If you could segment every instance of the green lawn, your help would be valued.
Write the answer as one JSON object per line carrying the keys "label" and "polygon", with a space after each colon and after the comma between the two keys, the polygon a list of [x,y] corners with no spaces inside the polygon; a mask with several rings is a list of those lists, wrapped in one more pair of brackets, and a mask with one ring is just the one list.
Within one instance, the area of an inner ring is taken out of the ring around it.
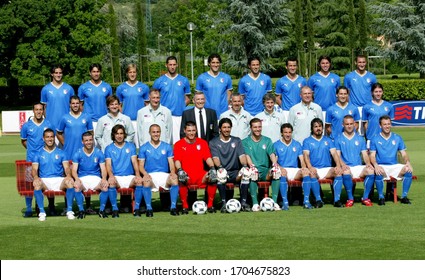
{"label": "green lawn", "polygon": [[[153,219],[144,218],[138,219],[129,214],[122,214],[119,219],[100,219],[96,216],[89,216],[85,219],[69,221],[64,217],[49,217],[43,224],[35,218],[24,219],[21,215],[25,200],[17,194],[14,175],[14,159],[24,159],[24,151],[17,136],[0,136],[0,181],[3,192],[0,198],[0,256],[1,260],[14,259],[85,259],[162,260],[211,259],[215,260],[232,259],[309,259],[313,260],[330,259],[340,260],[375,259],[425,259],[425,195],[423,189],[425,174],[425,154],[423,147],[425,136],[425,128],[400,128],[396,130],[404,137],[412,163],[419,180],[414,182],[409,196],[413,205],[394,204],[389,202],[383,207],[376,206],[369,208],[363,207],[358,203],[362,190],[361,186],[357,187],[355,207],[348,209],[336,209],[328,203],[323,209],[304,210],[299,206],[294,206],[287,212],[254,213],[191,215],[173,217],[167,212],[155,212]],[[325,185],[326,201],[330,202],[329,186]],[[55,199],[58,206],[63,206],[63,198]]]}

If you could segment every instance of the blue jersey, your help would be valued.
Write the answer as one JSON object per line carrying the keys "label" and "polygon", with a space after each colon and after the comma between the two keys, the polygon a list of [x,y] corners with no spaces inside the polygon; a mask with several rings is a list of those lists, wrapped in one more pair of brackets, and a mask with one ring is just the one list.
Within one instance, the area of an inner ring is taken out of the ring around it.
{"label": "blue jersey", "polygon": [[108,96],[112,95],[112,90],[111,86],[107,83],[103,81],[98,85],[94,85],[90,80],[80,86],[78,90],[78,95],[81,101],[84,101],[84,112],[91,116],[92,121],[97,121],[101,117],[107,113],[107,109],[106,100]]}
{"label": "blue jersey", "polygon": [[376,152],[376,160],[378,164],[391,165],[398,163],[397,157],[398,151],[406,150],[406,147],[402,138],[398,134],[392,133],[388,139],[384,138],[380,133],[372,138],[370,144],[370,152]]}
{"label": "blue jersey", "polygon": [[288,145],[280,140],[279,140],[274,143],[275,152],[277,157],[278,157],[278,161],[277,162],[280,166],[288,168],[298,168],[299,165],[298,162],[299,157],[302,156],[302,147],[300,143],[295,140],[292,140]]}
{"label": "blue jersey", "polygon": [[314,93],[314,102],[320,105],[323,111],[326,111],[331,105],[335,104],[337,100],[336,97],[336,91],[340,84],[340,77],[333,73],[329,73],[326,77],[320,74],[321,73],[316,73],[309,78],[307,85],[311,88]]}
{"label": "blue jersey", "polygon": [[138,110],[144,107],[144,102],[149,100],[149,87],[145,84],[139,81],[134,85],[129,85],[126,81],[117,87],[116,95],[122,104],[123,102],[123,107],[122,114],[129,116],[131,120],[135,121],[137,118],[137,114]]}
{"label": "blue jersey", "polygon": [[63,177],[64,173],[63,162],[69,161],[66,157],[64,152],[60,149],[56,147],[50,152],[43,148],[37,153],[34,159],[33,164],[38,164],[39,176],[40,178],[44,178]]}
{"label": "blue jersey", "polygon": [[121,147],[116,146],[115,143],[112,143],[106,147],[105,152],[105,159],[111,159],[112,171],[115,176],[122,176],[135,175],[135,171],[133,167],[131,159],[133,156],[137,157],[135,145],[133,143],[125,142],[125,144]]}
{"label": "blue jersey", "polygon": [[371,102],[372,101],[371,90],[372,85],[377,82],[376,76],[368,71],[367,70],[365,74],[361,75],[355,71],[348,73],[344,78],[344,84],[350,91],[350,102],[357,107],[361,107]]}
{"label": "blue jersey", "polygon": [[332,131],[330,136],[333,140],[334,139],[343,132],[343,118],[347,115],[353,116],[355,122],[358,122],[360,119],[360,115],[357,107],[351,104],[352,103],[347,103],[345,107],[343,108],[339,105],[336,103],[327,109],[326,114],[326,123],[331,125]]}
{"label": "blue jersey", "polygon": [[83,148],[79,149],[74,154],[72,160],[74,164],[77,163],[78,165],[78,176],[81,177],[92,175],[96,176],[101,177],[101,171],[100,164],[105,164],[105,158],[103,153],[98,148],[94,148],[91,154],[85,153]]}
{"label": "blue jersey", "polygon": [[54,129],[48,120],[44,119],[41,124],[37,124],[31,119],[23,125],[21,129],[20,134],[22,140],[26,140],[26,162],[33,162],[35,156],[44,146],[43,134],[45,129],[49,128]]}
{"label": "blue jersey", "polygon": [[335,148],[333,141],[328,136],[324,136],[319,140],[311,136],[304,140],[303,145],[303,151],[309,151],[310,162],[313,167],[318,168],[331,167],[332,165],[330,150]]}
{"label": "blue jersey", "polygon": [[170,144],[165,142],[161,141],[159,146],[155,148],[149,141],[144,144],[140,147],[139,152],[138,158],[144,160],[144,168],[148,173],[157,172],[164,172],[168,173],[170,172],[168,160],[169,158],[173,158],[173,150]]}
{"label": "blue jersey", "polygon": [[362,120],[368,122],[366,133],[366,139],[372,139],[376,135],[380,133],[381,129],[379,123],[379,118],[384,115],[388,115],[392,119],[394,119],[394,108],[392,104],[386,101],[384,101],[379,105],[373,102],[366,104],[363,108],[362,116]]}
{"label": "blue jersey", "polygon": [[60,87],[56,87],[51,82],[42,88],[41,95],[41,103],[46,105],[46,113],[45,111],[46,119],[53,125],[52,129],[55,131],[59,125],[62,116],[69,112],[70,108],[70,100],[73,95],[75,95],[74,89],[70,85],[66,83],[62,83]]}
{"label": "blue jersey", "polygon": [[337,150],[341,152],[341,157],[344,163],[349,166],[355,166],[362,165],[361,152],[367,151],[365,138],[356,133],[349,139],[345,134],[341,133],[335,140],[335,146]]}
{"label": "blue jersey", "polygon": [[272,85],[271,78],[267,75],[261,72],[258,77],[255,79],[248,74],[241,78],[238,85],[238,90],[241,95],[244,95],[244,109],[252,115],[254,116],[264,110],[263,100],[262,99],[265,94],[272,91]]}
{"label": "blue jersey", "polygon": [[300,92],[303,86],[307,85],[307,82],[305,78],[299,75],[298,74],[295,80],[290,79],[286,74],[285,76],[279,79],[276,83],[276,87],[275,91],[276,95],[280,95],[282,100],[281,107],[284,111],[289,111],[291,107],[295,105],[301,101]]}
{"label": "blue jersey", "polygon": [[196,91],[203,92],[205,96],[206,100],[205,107],[216,110],[217,115],[217,119],[224,112],[228,110],[228,95],[227,91],[232,89],[232,82],[231,78],[228,74],[221,72],[216,76],[212,76],[209,72],[205,72],[198,77],[196,83]]}
{"label": "blue jersey", "polygon": [[65,152],[68,158],[72,158],[73,154],[80,148],[83,147],[82,140],[82,134],[93,129],[91,118],[86,114],[82,113],[77,117],[73,116],[70,112],[62,117],[58,127],[56,131],[64,133],[64,145],[63,149]]}
{"label": "blue jersey", "polygon": [[173,116],[182,116],[184,110],[186,106],[185,96],[190,94],[191,92],[189,81],[187,78],[181,75],[178,75],[173,78],[171,78],[166,75],[161,75],[154,83],[152,87],[159,90],[161,94],[161,98],[160,102],[162,106],[169,108]]}

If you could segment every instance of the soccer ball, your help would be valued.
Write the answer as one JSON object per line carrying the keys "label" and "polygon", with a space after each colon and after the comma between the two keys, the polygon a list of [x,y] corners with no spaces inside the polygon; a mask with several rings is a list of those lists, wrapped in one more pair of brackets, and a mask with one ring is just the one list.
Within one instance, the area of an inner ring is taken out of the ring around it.
{"label": "soccer ball", "polygon": [[227,201],[226,205],[226,209],[228,213],[236,213],[240,211],[241,209],[241,203],[236,199],[231,199]]}
{"label": "soccer ball", "polygon": [[192,206],[192,211],[196,214],[200,215],[201,214],[205,214],[207,210],[207,205],[204,201],[198,200],[200,201],[195,201]]}
{"label": "soccer ball", "polygon": [[268,211],[273,211],[274,209],[274,202],[272,198],[267,197],[263,199],[262,199],[260,203],[260,209],[265,212]]}

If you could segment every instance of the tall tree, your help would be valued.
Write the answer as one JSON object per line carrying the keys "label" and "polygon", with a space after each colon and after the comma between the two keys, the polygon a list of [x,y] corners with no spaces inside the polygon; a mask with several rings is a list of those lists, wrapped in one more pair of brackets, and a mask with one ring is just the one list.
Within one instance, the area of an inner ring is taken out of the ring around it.
{"label": "tall tree", "polygon": [[358,29],[357,27],[359,40],[359,45],[361,52],[362,53],[363,53],[368,44],[369,36],[368,22],[366,6],[365,0],[359,0],[358,3]]}
{"label": "tall tree", "polygon": [[353,68],[354,53],[357,46],[357,38],[358,40],[357,34],[356,23],[353,0],[345,0],[347,1],[348,13],[348,21],[349,19],[348,28],[348,45],[350,49],[350,70],[354,69]]}
{"label": "tall tree", "polygon": [[304,72],[303,70],[305,69],[304,64],[305,59],[304,58],[304,29],[303,12],[302,14],[303,8],[303,0],[295,0],[294,13],[294,25],[295,25],[293,29],[294,31],[295,43],[297,56],[299,63],[299,70],[302,74]]}
{"label": "tall tree", "polygon": [[110,36],[112,41],[111,46],[111,54],[112,70],[111,68],[112,76],[112,82],[122,82],[120,65],[120,61],[119,44],[117,30],[117,20],[114,8],[111,2],[108,6],[109,13],[110,27],[109,25]]}
{"label": "tall tree", "polygon": [[147,40],[146,31],[145,18],[141,2],[136,2],[136,7],[137,29],[137,40],[138,62],[140,69],[141,80],[145,82],[150,80],[149,75],[148,59],[147,46]]}
{"label": "tall tree", "polygon": [[387,3],[372,6],[372,10],[379,15],[374,21],[375,32],[377,36],[383,36],[384,42],[382,53],[391,58],[406,66],[409,71],[419,71],[421,79],[425,79],[425,4],[423,0],[401,0],[393,4]]}
{"label": "tall tree", "polygon": [[311,0],[306,0],[306,11],[305,18],[307,18],[306,27],[306,33],[307,35],[306,39],[306,43],[308,55],[306,59],[306,61],[308,66],[306,69],[308,70],[305,74],[306,77],[310,76],[314,73],[315,67],[315,59],[313,58],[313,54],[315,50],[315,45],[314,47],[315,40],[314,36],[315,32],[314,25],[313,19],[314,20]]}

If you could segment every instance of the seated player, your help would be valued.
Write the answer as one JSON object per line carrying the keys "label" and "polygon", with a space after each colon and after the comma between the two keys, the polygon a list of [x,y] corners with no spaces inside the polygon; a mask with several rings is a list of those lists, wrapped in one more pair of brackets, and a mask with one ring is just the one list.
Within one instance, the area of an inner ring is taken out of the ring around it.
{"label": "seated player", "polygon": [[220,135],[217,137],[211,140],[209,144],[215,165],[218,169],[217,173],[218,181],[217,185],[222,203],[221,213],[226,213],[226,182],[235,183],[240,182],[240,186],[242,211],[250,211],[250,207],[247,203],[248,186],[248,182],[242,182],[240,172],[241,168],[247,168],[247,164],[245,152],[240,138],[231,136],[232,122],[229,118],[222,118],[219,123]]}
{"label": "seated player", "polygon": [[[108,192],[112,207],[112,218],[119,218],[117,202],[117,188],[125,188],[142,187],[142,179],[140,176],[135,145],[131,141],[131,143],[125,141],[127,135],[124,126],[119,123],[112,128],[111,137],[113,142],[106,147],[105,152],[106,171],[107,169],[109,187]],[[106,215],[104,210],[105,205],[100,205],[99,216],[104,218]],[[152,208],[147,207],[147,216],[153,216]]]}
{"label": "seated player", "polygon": [[[378,205],[385,205],[385,200],[383,192],[383,180],[388,179],[392,177],[398,180],[403,180],[403,187],[401,199],[401,203],[406,204],[411,204],[411,203],[407,196],[411,186],[413,169],[410,163],[409,157],[406,151],[406,147],[402,138],[397,134],[391,132],[391,117],[387,115],[383,115],[379,120],[381,131],[379,134],[372,138],[370,148],[370,159],[375,169],[375,182],[379,197]],[[399,164],[397,158],[399,152],[405,164]]]}
{"label": "seated player", "polygon": [[159,187],[170,191],[171,205],[170,214],[174,216],[179,215],[176,204],[178,196],[179,188],[177,176],[175,170],[172,148],[170,144],[160,140],[161,134],[161,127],[157,124],[152,124],[149,128],[149,132],[151,140],[142,145],[140,148],[138,157],[139,161],[139,169],[143,177],[143,188],[139,187],[136,187],[135,192],[135,208],[134,215],[137,217],[141,215],[139,210],[142,197],[149,198],[151,191],[159,191]]}
{"label": "seated player", "polygon": [[65,154],[62,150],[56,147],[55,142],[55,135],[52,129],[48,128],[43,132],[44,148],[35,155],[32,165],[32,171],[34,191],[34,196],[40,211],[38,221],[46,221],[46,214],[44,208],[44,199],[42,191],[47,190],[59,191],[60,190],[66,191],[67,205],[67,218],[71,220],[75,219],[74,212],[72,212],[72,206],[75,192],[74,189],[74,182],[71,176],[68,159],[67,161]]}
{"label": "seated player", "polygon": [[[345,205],[347,207],[352,207],[354,203],[353,190],[353,185],[352,178],[364,178],[364,193],[362,199],[362,204],[366,206],[372,206],[372,203],[368,197],[374,183],[374,169],[370,162],[366,146],[365,138],[356,133],[357,127],[356,129],[354,118],[350,115],[346,115],[343,119],[343,133],[335,139],[335,144],[341,165],[343,181],[347,194],[348,199]],[[362,166],[362,158],[366,164]],[[338,198],[340,193],[334,195]]]}
{"label": "seated player", "polygon": [[75,182],[74,186],[76,191],[75,196],[79,211],[78,219],[83,219],[86,213],[83,204],[83,191],[92,190],[100,191],[100,197],[99,195],[100,205],[105,205],[108,198],[108,187],[107,174],[105,164],[105,158],[103,153],[99,149],[94,147],[94,138],[92,132],[84,132],[82,135],[83,148],[78,149],[77,151],[73,156],[72,172]]}
{"label": "seated player", "polygon": [[[342,174],[338,155],[333,142],[329,137],[323,135],[323,121],[317,117],[311,121],[311,136],[304,140],[303,145],[303,152],[306,165],[310,172],[311,184],[311,188],[316,199],[316,208],[320,208],[324,206],[320,193],[320,185],[317,179],[334,178],[333,187],[336,193],[341,192],[342,184]],[[334,196],[334,207],[343,207],[338,197]],[[310,203],[305,201],[304,208],[311,208]],[[332,167],[331,155],[334,160],[336,165],[336,166]],[[304,194],[305,198],[308,194]]]}
{"label": "seated player", "polygon": [[[214,167],[214,163],[212,159],[210,150],[206,141],[197,137],[196,123],[189,121],[184,124],[184,131],[185,137],[179,140],[174,146],[174,154],[175,166],[178,171],[177,173],[180,186],[179,190],[180,198],[182,202],[182,214],[188,214],[188,195],[188,185],[197,185],[199,188],[206,189],[208,200],[207,204],[209,213],[215,213],[215,209],[213,205],[215,195],[217,187],[215,184],[217,180],[216,171]],[[204,162],[209,168],[209,172],[205,171],[204,166]]]}
{"label": "seated player", "polygon": [[[278,184],[283,202],[282,210],[289,210],[289,205],[287,193],[288,187],[288,181],[293,180],[298,180],[302,179],[302,187],[305,194],[310,194],[310,182],[309,171],[306,167],[304,160],[301,144],[295,140],[292,139],[293,128],[291,124],[286,123],[281,126],[280,132],[281,131],[282,138],[274,143],[274,147],[277,158],[277,162],[279,166],[281,175],[279,181],[275,180],[271,184]],[[308,203],[309,199],[308,196],[303,200]],[[298,168],[298,161],[300,162],[301,168]]]}

